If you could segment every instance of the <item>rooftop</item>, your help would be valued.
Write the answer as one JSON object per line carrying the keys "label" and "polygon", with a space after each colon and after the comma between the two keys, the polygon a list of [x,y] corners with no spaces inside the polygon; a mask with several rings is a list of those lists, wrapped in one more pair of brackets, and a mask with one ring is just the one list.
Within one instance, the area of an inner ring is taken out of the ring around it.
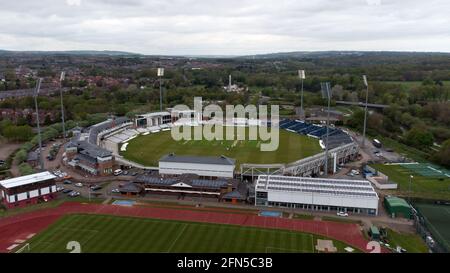
{"label": "rooftop", "polygon": [[149,113],[138,115],[138,117],[146,118],[148,117],[165,116],[172,115],[169,112],[165,111],[161,112],[157,112]]}
{"label": "rooftop", "polygon": [[184,163],[205,164],[226,165],[235,165],[235,160],[231,158],[229,158],[225,156],[216,157],[198,156],[179,156],[172,153],[164,156],[159,159],[160,162],[165,162]]}
{"label": "rooftop", "polygon": [[256,190],[276,191],[287,192],[293,192],[314,193],[326,195],[334,195],[364,198],[378,198],[378,196],[370,182],[366,180],[329,179],[320,178],[297,177],[273,175],[259,175],[256,184]]}
{"label": "rooftop", "polygon": [[392,196],[386,196],[385,198],[385,202],[388,202],[391,207],[393,206],[397,206],[399,207],[401,206],[409,208],[411,206],[403,199],[398,197]]}
{"label": "rooftop", "polygon": [[109,151],[105,149],[99,147],[86,141],[72,141],[66,146],[69,147],[76,147],[79,149],[79,153],[84,155],[87,156],[94,158],[101,157],[99,158],[107,157],[112,155],[112,152]]}
{"label": "rooftop", "polygon": [[165,178],[157,176],[151,176],[141,175],[136,178],[134,182],[142,183],[150,185],[160,185],[169,186],[178,185],[181,183],[188,186],[198,188],[219,189],[227,186],[230,182],[235,184],[237,183],[233,180],[219,179],[215,180],[201,179],[194,175],[184,175],[177,177],[171,177]]}
{"label": "rooftop", "polygon": [[51,173],[47,171],[43,172],[14,178],[1,181],[0,182],[0,186],[7,189],[21,186],[34,183],[43,182],[51,179],[55,179],[57,177]]}

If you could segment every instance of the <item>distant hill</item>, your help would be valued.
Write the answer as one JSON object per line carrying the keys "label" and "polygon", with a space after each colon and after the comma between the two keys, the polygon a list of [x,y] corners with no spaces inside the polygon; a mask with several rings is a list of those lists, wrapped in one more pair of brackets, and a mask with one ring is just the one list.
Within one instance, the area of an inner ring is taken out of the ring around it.
{"label": "distant hill", "polygon": [[17,51],[1,50],[0,48],[0,56],[11,55],[69,55],[92,56],[141,56],[141,54],[121,51],[110,51],[106,50],[102,51],[90,50],[82,50],[60,51]]}
{"label": "distant hill", "polygon": [[324,58],[347,57],[360,57],[364,56],[371,57],[381,56],[385,57],[390,56],[396,57],[421,56],[450,56],[450,53],[430,52],[406,52],[384,51],[313,51],[309,52],[305,51],[299,51],[297,52],[285,52],[275,53],[261,54],[242,56],[239,58],[250,59],[290,59],[313,58]]}

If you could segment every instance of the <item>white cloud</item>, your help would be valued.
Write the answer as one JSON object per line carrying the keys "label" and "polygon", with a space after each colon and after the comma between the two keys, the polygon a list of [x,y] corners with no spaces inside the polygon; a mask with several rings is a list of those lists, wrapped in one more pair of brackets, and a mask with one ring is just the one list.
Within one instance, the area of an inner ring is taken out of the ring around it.
{"label": "white cloud", "polygon": [[310,50],[397,50],[420,51],[450,51],[450,39],[448,10],[450,10],[450,2],[446,0],[394,0],[390,1],[374,0],[232,0],[225,1],[219,0],[70,0],[63,1],[51,0],[34,1],[30,0],[14,1],[0,0],[0,44],[0,48],[20,50],[49,50],[94,49],[123,50],[151,54],[246,54],[281,51]]}
{"label": "white cloud", "polygon": [[81,0],[66,0],[67,5],[72,6],[80,6],[81,4]]}

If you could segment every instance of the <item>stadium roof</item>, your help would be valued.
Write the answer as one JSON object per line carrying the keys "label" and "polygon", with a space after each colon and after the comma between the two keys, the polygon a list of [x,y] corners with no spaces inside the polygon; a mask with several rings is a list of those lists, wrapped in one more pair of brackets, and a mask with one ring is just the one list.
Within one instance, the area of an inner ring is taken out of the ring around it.
{"label": "stadium roof", "polygon": [[144,118],[160,116],[165,116],[172,115],[169,112],[165,111],[161,112],[157,112],[149,113],[138,115],[138,117]]}
{"label": "stadium roof", "polygon": [[1,181],[0,182],[0,186],[7,189],[17,187],[34,183],[37,183],[47,181],[51,179],[55,179],[57,177],[51,173],[47,171],[43,172],[14,178]]}
{"label": "stadium roof", "polygon": [[378,198],[378,196],[370,182],[366,180],[327,179],[321,178],[296,177],[273,175],[259,175],[256,185],[256,190],[275,191],[293,192],[314,193],[328,195],[335,195],[352,197],[371,198]]}
{"label": "stadium roof", "polygon": [[229,158],[225,156],[216,157],[196,156],[178,156],[172,153],[164,156],[159,159],[160,162],[184,163],[205,164],[226,165],[235,165],[235,160],[231,158]]}

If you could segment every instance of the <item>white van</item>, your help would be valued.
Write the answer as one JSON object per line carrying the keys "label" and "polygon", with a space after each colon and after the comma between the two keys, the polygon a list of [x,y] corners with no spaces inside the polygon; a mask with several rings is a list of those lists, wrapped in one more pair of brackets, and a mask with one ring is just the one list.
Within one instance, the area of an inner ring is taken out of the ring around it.
{"label": "white van", "polygon": [[121,169],[117,169],[114,171],[114,175],[116,176],[121,175],[123,171]]}

